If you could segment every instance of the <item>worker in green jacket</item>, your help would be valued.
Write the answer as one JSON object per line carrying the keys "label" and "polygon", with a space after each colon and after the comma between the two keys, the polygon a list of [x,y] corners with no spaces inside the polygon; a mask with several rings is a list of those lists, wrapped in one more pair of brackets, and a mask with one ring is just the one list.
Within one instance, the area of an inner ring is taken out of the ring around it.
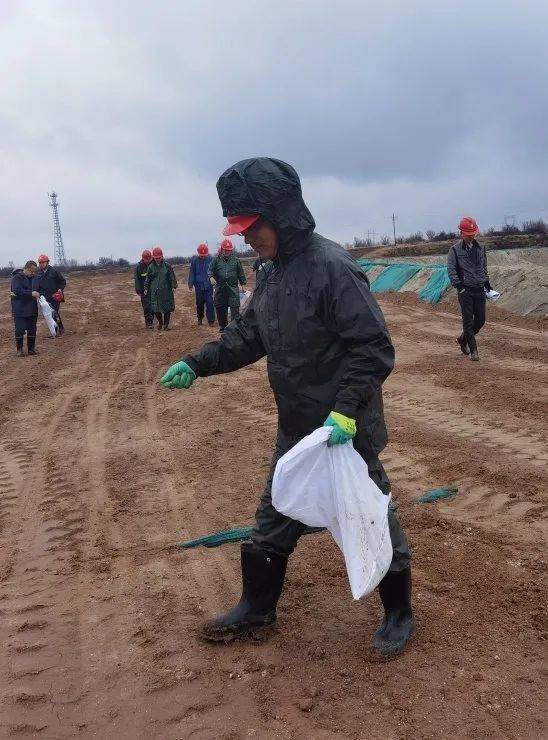
{"label": "worker in green jacket", "polygon": [[210,265],[209,275],[216,283],[214,300],[218,323],[222,332],[228,324],[228,311],[230,307],[231,320],[235,319],[240,314],[240,303],[239,284],[243,286],[246,284],[246,277],[241,263],[234,253],[234,247],[230,239],[225,239],[221,243],[219,252]]}
{"label": "worker in green jacket", "polygon": [[175,310],[174,291],[177,287],[177,282],[174,271],[171,265],[164,261],[162,248],[155,247],[152,252],[153,260],[148,268],[145,280],[145,295],[149,297],[152,310],[158,321],[158,330],[169,330],[170,315]]}

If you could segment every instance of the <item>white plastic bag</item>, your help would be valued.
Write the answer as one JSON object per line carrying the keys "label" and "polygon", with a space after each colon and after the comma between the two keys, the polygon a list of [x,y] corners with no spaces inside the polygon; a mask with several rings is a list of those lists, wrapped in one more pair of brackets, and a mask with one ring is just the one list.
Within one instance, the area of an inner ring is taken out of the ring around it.
{"label": "white plastic bag", "polygon": [[246,306],[250,299],[252,294],[251,291],[241,290],[239,294],[240,298],[240,306],[242,310],[245,306]]}
{"label": "white plastic bag", "polygon": [[500,293],[492,289],[488,291],[486,289],[485,291],[486,297],[488,300],[495,301],[500,297]]}
{"label": "white plastic bag", "polygon": [[45,320],[51,335],[56,337],[57,322],[54,320],[52,308],[46,299],[42,294],[38,300],[38,304],[40,308],[42,314]]}
{"label": "white plastic bag", "polygon": [[321,427],[303,439],[278,461],[272,483],[272,504],[279,512],[311,527],[327,527],[344,555],[352,596],[357,599],[372,591],[388,571],[392,558],[392,548],[387,517],[390,496],[383,494],[369,476],[366,463],[353,447],[352,442],[328,447],[327,442],[331,432],[329,427]]}

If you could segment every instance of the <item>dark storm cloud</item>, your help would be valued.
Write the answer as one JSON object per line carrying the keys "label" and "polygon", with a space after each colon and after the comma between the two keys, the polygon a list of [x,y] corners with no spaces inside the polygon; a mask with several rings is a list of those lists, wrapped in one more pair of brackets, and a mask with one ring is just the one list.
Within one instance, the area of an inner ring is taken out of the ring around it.
{"label": "dark storm cloud", "polygon": [[370,229],[386,233],[394,210],[402,231],[453,226],[459,214],[470,210],[486,225],[499,223],[506,212],[523,217],[546,215],[545,198],[548,102],[544,90],[548,61],[545,33],[548,7],[545,2],[357,2],[269,2],[235,1],[228,5],[215,2],[49,2],[5,2],[0,10],[0,61],[4,73],[0,89],[0,150],[2,169],[0,262],[20,259],[51,241],[46,191],[54,186],[61,193],[63,225],[71,253],[81,258],[113,253],[130,256],[152,242],[160,242],[172,253],[188,252],[202,239],[216,240],[221,223],[214,185],[217,175],[232,162],[252,154],[270,154],[293,162],[303,177],[305,195],[324,234],[347,240]]}

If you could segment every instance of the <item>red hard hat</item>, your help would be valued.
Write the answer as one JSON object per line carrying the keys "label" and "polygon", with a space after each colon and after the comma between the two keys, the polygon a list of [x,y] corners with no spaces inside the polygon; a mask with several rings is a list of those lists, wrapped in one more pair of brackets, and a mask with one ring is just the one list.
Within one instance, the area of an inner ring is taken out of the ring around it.
{"label": "red hard hat", "polygon": [[198,255],[202,256],[206,256],[210,253],[208,247],[204,242],[197,247],[197,251]]}
{"label": "red hard hat", "polygon": [[220,247],[220,251],[229,254],[227,253],[231,253],[235,250],[233,244],[230,239],[226,239],[221,242]]}
{"label": "red hard hat", "polygon": [[150,250],[146,249],[142,251],[142,258],[143,262],[148,263],[152,262],[152,253]]}
{"label": "red hard hat", "polygon": [[459,223],[459,229],[461,233],[465,236],[474,236],[479,233],[479,230],[476,222],[474,218],[470,217],[463,217]]}
{"label": "red hard hat", "polygon": [[258,220],[259,214],[253,215],[239,215],[226,217],[228,222],[222,232],[224,236],[229,236],[245,232],[250,226]]}
{"label": "red hard hat", "polygon": [[159,247],[155,247],[154,249],[153,247],[152,254],[153,258],[159,257],[163,257],[163,252],[161,248]]}
{"label": "red hard hat", "polygon": [[48,262],[50,261],[48,256],[44,254],[40,254],[38,258],[38,262]]}

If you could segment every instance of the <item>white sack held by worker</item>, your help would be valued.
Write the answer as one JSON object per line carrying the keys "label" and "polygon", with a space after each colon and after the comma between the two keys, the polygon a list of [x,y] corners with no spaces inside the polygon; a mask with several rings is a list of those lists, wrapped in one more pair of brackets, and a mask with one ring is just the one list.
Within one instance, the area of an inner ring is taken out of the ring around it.
{"label": "white sack held by worker", "polygon": [[241,290],[239,294],[240,296],[240,305],[241,309],[245,308],[245,307],[249,301],[252,295],[252,292],[247,290]]}
{"label": "white sack held by worker", "polygon": [[366,463],[354,449],[351,440],[345,444],[328,447],[327,441],[331,433],[329,428],[321,427],[303,439],[279,460],[276,467],[272,487],[272,503],[277,511],[311,527],[327,527],[344,555],[352,596],[357,599],[374,590],[389,569],[393,553],[387,517],[390,496],[384,495],[369,476]]}
{"label": "white sack held by worker", "polygon": [[42,315],[45,320],[51,335],[55,337],[56,336],[57,324],[53,316],[53,311],[51,306],[43,295],[41,295],[38,300],[38,304],[40,308]]}

